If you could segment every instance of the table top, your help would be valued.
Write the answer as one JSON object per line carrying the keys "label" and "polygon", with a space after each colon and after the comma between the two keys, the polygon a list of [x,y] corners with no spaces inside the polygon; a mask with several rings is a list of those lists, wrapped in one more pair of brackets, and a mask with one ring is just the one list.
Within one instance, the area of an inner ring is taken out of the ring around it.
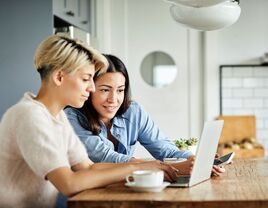
{"label": "table top", "polygon": [[81,207],[135,207],[143,208],[144,207],[196,207],[200,208],[204,207],[208,208],[213,207],[221,208],[226,207],[233,207],[237,208],[244,207],[250,208],[261,207],[268,207],[268,159],[236,159],[233,165],[226,165],[226,172],[219,177],[212,177],[211,179],[189,188],[167,188],[158,193],[141,193],[135,192],[128,187],[124,186],[124,183],[111,185],[105,188],[86,190],[74,196],[68,200],[68,207],[72,208]]}

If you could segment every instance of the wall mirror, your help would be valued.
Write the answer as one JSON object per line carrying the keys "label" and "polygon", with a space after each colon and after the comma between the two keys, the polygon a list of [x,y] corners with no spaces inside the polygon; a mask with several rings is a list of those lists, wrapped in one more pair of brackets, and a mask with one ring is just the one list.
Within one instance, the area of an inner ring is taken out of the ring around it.
{"label": "wall mirror", "polygon": [[155,51],[148,54],[142,61],[140,69],[141,75],[144,81],[148,84],[154,87],[159,88],[167,86],[172,83],[175,79],[177,74],[177,68],[174,61],[171,56],[164,52],[159,51]]}

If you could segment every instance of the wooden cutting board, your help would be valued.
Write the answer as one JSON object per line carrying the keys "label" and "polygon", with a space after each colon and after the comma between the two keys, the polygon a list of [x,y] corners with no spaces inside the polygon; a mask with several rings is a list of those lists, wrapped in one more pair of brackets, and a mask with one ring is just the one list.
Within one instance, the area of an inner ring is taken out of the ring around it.
{"label": "wooden cutting board", "polygon": [[222,132],[219,143],[221,144],[223,143],[227,143],[233,141],[240,142],[244,139],[246,138],[255,137],[256,139],[256,117],[253,115],[248,115],[246,116],[220,116],[216,119],[220,120],[224,120],[224,124]]}

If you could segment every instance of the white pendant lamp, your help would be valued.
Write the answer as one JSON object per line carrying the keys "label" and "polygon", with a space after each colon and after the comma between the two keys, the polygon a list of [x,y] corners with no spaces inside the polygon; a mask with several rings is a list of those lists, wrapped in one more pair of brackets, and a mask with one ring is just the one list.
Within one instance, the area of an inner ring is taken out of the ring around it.
{"label": "white pendant lamp", "polygon": [[231,25],[237,21],[241,13],[241,9],[238,1],[232,0],[166,0],[166,2],[171,3],[170,10],[171,15],[174,20],[186,27],[198,30],[205,31],[209,31],[224,28]]}
{"label": "white pendant lamp", "polygon": [[177,5],[180,4],[187,6],[198,7],[204,7],[211,6],[224,2],[228,1],[226,0],[165,0],[165,1],[170,3],[173,4]]}

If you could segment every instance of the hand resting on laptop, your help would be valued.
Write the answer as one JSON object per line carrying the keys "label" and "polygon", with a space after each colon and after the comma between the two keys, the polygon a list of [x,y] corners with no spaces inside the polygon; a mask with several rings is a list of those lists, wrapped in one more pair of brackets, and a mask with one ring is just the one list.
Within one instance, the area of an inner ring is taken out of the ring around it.
{"label": "hand resting on laptop", "polygon": [[171,165],[178,170],[178,174],[181,175],[190,175],[192,171],[195,158],[194,156],[190,156],[190,157],[186,159],[188,160],[181,162],[177,163],[173,163],[169,164]]}

